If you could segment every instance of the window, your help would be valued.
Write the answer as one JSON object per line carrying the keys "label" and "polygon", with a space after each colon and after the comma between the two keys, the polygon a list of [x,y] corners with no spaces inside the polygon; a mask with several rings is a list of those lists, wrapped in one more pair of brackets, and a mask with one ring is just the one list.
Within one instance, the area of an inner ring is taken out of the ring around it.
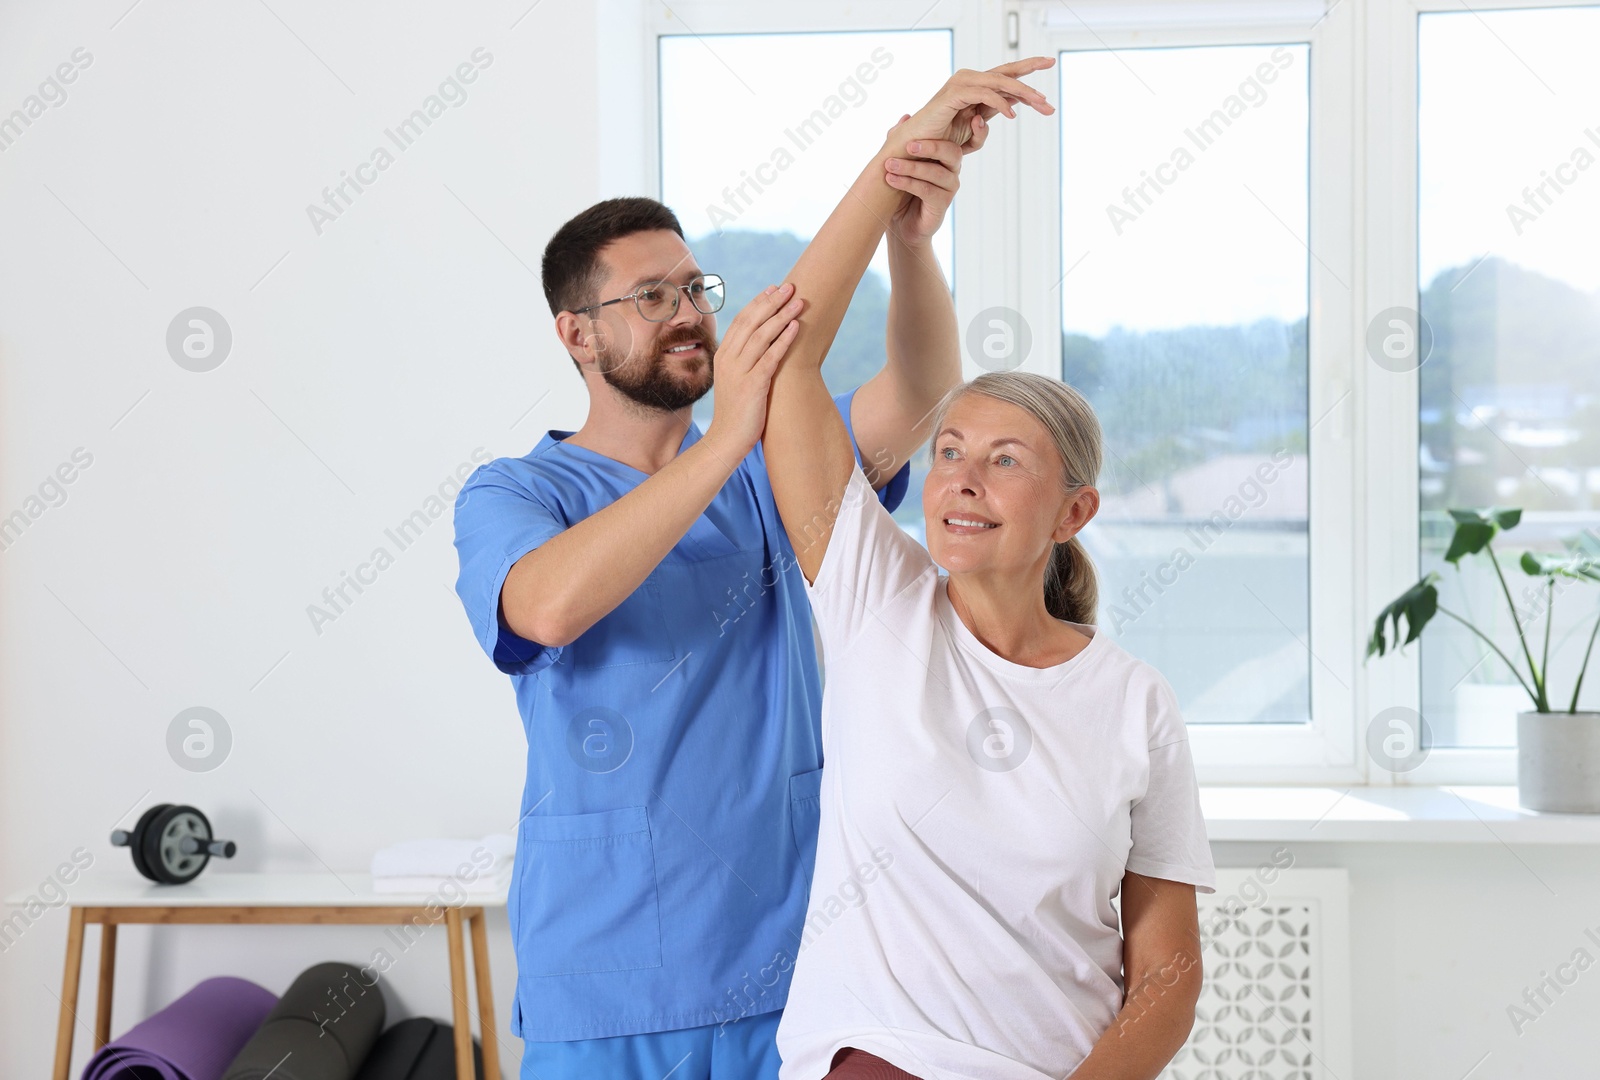
{"label": "window", "polygon": [[1152,49],[1068,51],[1059,56],[1062,378],[1089,397],[1105,429],[1101,511],[1083,536],[1101,576],[1101,623],[1126,649],[1156,665],[1172,683],[1189,722],[1306,722],[1310,716],[1307,460],[1308,201],[1309,47],[1292,43]]}
{"label": "window", "polygon": [[[1561,0],[1499,0],[1501,10],[1468,9],[1455,0],[1247,0],[1015,0],[999,8],[974,0],[863,6],[834,0],[754,17],[712,0],[684,0],[699,37],[661,22],[662,190],[711,245],[747,229],[804,243],[882,130],[956,67],[986,68],[1019,56],[1056,55],[1058,67],[1031,80],[1052,90],[1058,116],[1024,114],[964,169],[959,220],[939,258],[963,270],[957,300],[969,377],[989,366],[971,342],[980,323],[1032,342],[1021,366],[1070,380],[1093,402],[1107,433],[1102,512],[1084,536],[1101,574],[1101,629],[1158,667],[1179,692],[1200,777],[1207,782],[1513,783],[1515,713],[1529,704],[1503,664],[1443,618],[1412,648],[1364,664],[1363,649],[1379,609],[1441,562],[1451,507],[1521,506],[1523,522],[1500,542],[1508,584],[1539,655],[1546,602],[1515,562],[1517,549],[1600,541],[1600,183],[1599,5]],[[856,135],[830,129],[796,164],[820,169],[837,148],[841,161],[778,194],[775,186],[717,234],[705,208],[882,42],[895,56],[896,90],[872,87]],[[1553,703],[1564,707],[1598,610],[1594,588],[1577,584],[1557,593],[1551,641]],[[1444,572],[1443,602],[1486,623],[1505,652],[1521,657],[1496,577],[1472,559]],[[1426,762],[1402,773],[1368,741],[1396,708],[1421,711],[1432,734]],[[739,138],[699,139],[687,125],[690,85],[718,85],[725,105],[716,122]],[[1372,343],[1397,308],[1409,315],[1421,346],[1410,363]],[[834,385],[856,385],[881,361],[882,310],[861,337],[865,366]],[[766,82],[776,42],[797,68]],[[1581,705],[1600,708],[1600,667],[1594,668]]]}
{"label": "window", "polygon": [[[677,212],[701,269],[722,274],[728,283],[728,299],[718,319],[719,335],[762,287],[782,280],[894,122],[919,106],[951,75],[951,31],[933,29],[892,32],[664,35],[659,38],[662,199]],[[825,380],[835,395],[859,386],[883,367],[889,291],[886,241],[864,276],[824,366]],[[953,284],[951,210],[933,246],[947,280]],[[924,531],[919,498],[907,497],[895,515],[920,540]],[[919,491],[928,466],[921,455],[912,461],[911,491]],[[703,427],[710,423],[713,403],[710,394],[695,406],[694,417]]]}
{"label": "window", "polygon": [[[1511,598],[1537,660],[1548,622],[1545,592],[1516,565],[1520,547],[1555,549],[1585,533],[1600,541],[1600,171],[1600,72],[1593,64],[1593,45],[1600,40],[1600,7],[1422,13],[1418,29],[1418,287],[1423,347],[1432,346],[1419,368],[1420,568],[1442,571],[1441,604],[1476,621],[1528,673],[1500,581],[1481,558],[1463,559],[1459,575],[1442,560],[1453,528],[1446,510],[1462,507],[1521,507],[1522,522],[1497,543]],[[1533,706],[1504,664],[1463,627],[1442,619],[1421,640],[1422,710],[1437,746],[1514,746],[1516,712]],[[1567,707],[1596,612],[1593,588],[1558,589],[1551,632],[1551,707]],[[1596,678],[1583,698],[1597,708]]]}

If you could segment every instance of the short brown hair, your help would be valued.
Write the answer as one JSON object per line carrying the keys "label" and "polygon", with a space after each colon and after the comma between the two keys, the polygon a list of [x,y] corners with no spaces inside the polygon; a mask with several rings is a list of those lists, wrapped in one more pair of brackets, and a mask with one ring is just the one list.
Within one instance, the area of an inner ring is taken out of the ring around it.
{"label": "short brown hair", "polygon": [[672,210],[657,200],[644,197],[623,197],[602,201],[583,211],[561,226],[546,246],[542,262],[542,285],[552,313],[575,310],[599,301],[595,294],[600,278],[599,251],[610,242],[639,232],[669,229],[683,238],[680,222]]}

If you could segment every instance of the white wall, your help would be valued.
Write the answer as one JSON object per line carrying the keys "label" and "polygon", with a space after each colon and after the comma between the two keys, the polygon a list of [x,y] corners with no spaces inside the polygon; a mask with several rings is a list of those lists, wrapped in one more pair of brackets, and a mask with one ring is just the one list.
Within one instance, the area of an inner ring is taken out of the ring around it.
{"label": "white wall", "polygon": [[[133,872],[108,835],[154,801],[196,803],[241,850],[228,869],[363,870],[376,847],[410,836],[474,836],[515,826],[526,748],[510,687],[479,652],[452,589],[456,566],[448,510],[405,552],[384,536],[480,447],[490,456],[525,453],[548,427],[577,427],[587,407],[582,385],[553,341],[536,271],[544,243],[561,222],[598,197],[595,8],[577,0],[544,0],[512,28],[532,0],[478,5],[247,3],[112,0],[84,5],[11,4],[0,10],[0,116],[11,112],[81,46],[90,58],[54,106],[0,151],[0,515],[11,515],[80,446],[93,461],[0,557],[0,892],[33,889],[80,845],[95,859],[83,882]],[[114,1035],[213,973],[246,976],[278,992],[307,964],[334,957],[368,961],[383,928],[134,928],[121,932]],[[0,1075],[49,1075],[67,915],[53,910],[0,957]],[[480,46],[493,58],[466,91],[319,236],[305,211]],[[449,1016],[444,935],[437,929],[387,975],[391,1015]],[[166,751],[166,727],[179,711],[200,704],[222,713],[234,741],[224,765],[204,774],[181,770]],[[232,327],[232,354],[211,372],[184,371],[166,351],[167,324],[194,305],[216,309]],[[306,609],[381,544],[397,559],[320,634]],[[490,923],[504,1061],[514,1068],[521,1044],[506,1034],[514,968],[503,912]],[[74,1075],[88,1058],[93,982],[84,990]],[[98,930],[89,930],[85,974],[95,971]]]}
{"label": "white wall", "polygon": [[[107,834],[154,800],[198,803],[242,848],[231,869],[362,870],[374,848],[401,837],[479,834],[515,823],[525,747],[508,684],[479,653],[451,588],[456,569],[447,514],[319,635],[305,609],[371,552],[472,451],[523,454],[545,429],[582,423],[583,390],[553,342],[534,274],[544,241],[563,220],[599,197],[638,189],[635,147],[649,132],[626,108],[627,81],[595,73],[639,45],[625,18],[633,0],[543,0],[513,29],[528,0],[446,12],[441,4],[333,9],[296,0],[234,5],[117,0],[106,5],[9,7],[0,12],[0,116],[14,108],[81,45],[92,57],[68,92],[0,156],[0,515],[10,515],[80,446],[94,459],[0,558],[0,893],[32,890],[79,846],[95,858],[83,882],[132,872]],[[1504,1010],[1600,925],[1593,899],[1600,854],[1589,848],[1304,844],[1295,865],[1351,868],[1356,1076],[1388,1077],[1497,1078],[1572,1075],[1590,1058],[1600,973],[1588,975],[1519,1037]],[[114,1035],[211,974],[240,974],[279,992],[308,963],[336,956],[365,961],[381,943],[381,927],[123,929]],[[53,910],[0,957],[0,1075],[48,1075],[67,915]],[[480,45],[494,57],[468,91],[319,237],[304,211]],[[391,1015],[449,1015],[443,934],[433,933],[386,976]],[[169,721],[194,704],[219,710],[235,740],[224,765],[206,774],[180,770],[165,748]],[[186,372],[166,352],[168,322],[193,305],[218,310],[234,331],[233,353],[213,372]],[[513,1077],[521,1045],[506,1032],[514,966],[503,915],[490,921],[504,1065]],[[1271,846],[1218,844],[1219,864],[1254,866]],[[74,1076],[87,1058],[88,1028],[80,1026]],[[97,931],[90,930],[84,973],[95,971]]]}
{"label": "white wall", "polygon": [[1500,844],[1486,827],[1483,843],[1212,843],[1217,865],[1257,867],[1280,848],[1288,848],[1296,868],[1345,867],[1349,871],[1354,1080],[1501,1080],[1593,1076],[1596,1014],[1600,1014],[1600,963],[1583,973],[1533,1021],[1515,1024],[1506,1010],[1514,1005],[1530,1011],[1522,995],[1585,948],[1593,961],[1600,961],[1600,949],[1585,931],[1600,937],[1600,909],[1595,902],[1600,855],[1592,846]]}

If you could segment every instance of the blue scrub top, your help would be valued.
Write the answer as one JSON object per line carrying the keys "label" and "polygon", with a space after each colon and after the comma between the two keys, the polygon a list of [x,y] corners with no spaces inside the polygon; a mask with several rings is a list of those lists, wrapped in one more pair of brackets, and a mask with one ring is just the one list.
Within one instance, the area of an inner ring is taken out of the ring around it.
{"label": "blue scrub top", "polygon": [[[499,619],[499,593],[510,567],[524,554],[634,489],[647,475],[602,454],[561,441],[573,433],[555,430],[523,458],[499,458],[474,471],[455,501],[458,592],[480,645],[512,679],[529,746],[508,915],[518,966],[511,1030],[525,1040],[557,1042],[718,1024],[784,1007],[806,913],[819,817],[821,687],[805,585],[775,505],[760,443],[747,455],[690,530],[630,596],[567,647],[546,646],[517,636]],[[909,485],[909,463],[879,493],[885,507],[896,508]],[[849,428],[852,392],[833,398]],[[703,435],[692,422],[679,453]]]}

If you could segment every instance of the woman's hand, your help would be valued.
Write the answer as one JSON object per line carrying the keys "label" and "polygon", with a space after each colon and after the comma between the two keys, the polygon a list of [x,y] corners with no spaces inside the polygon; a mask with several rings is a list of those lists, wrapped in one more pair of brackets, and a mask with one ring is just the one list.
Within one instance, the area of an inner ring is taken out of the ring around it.
{"label": "woman's hand", "polygon": [[[998,113],[1015,119],[1015,104],[1025,104],[1044,115],[1055,112],[1043,93],[1020,81],[1021,76],[1054,66],[1055,58],[1038,56],[1003,64],[987,71],[961,70],[955,73],[925,106],[894,129],[890,140],[897,146],[913,140],[947,140],[969,152],[980,120],[985,122],[981,127],[986,132],[988,120]],[[970,150],[982,146],[982,135]]]}
{"label": "woman's hand", "polygon": [[962,157],[983,147],[989,131],[988,119],[1000,112],[1014,118],[1014,104],[1025,103],[1047,116],[1055,111],[1042,93],[1020,82],[1020,76],[1054,65],[1052,57],[1032,57],[981,72],[964,69],[956,73],[917,115],[906,114],[889,134],[893,153],[903,152],[906,157],[892,156],[885,162],[885,183],[906,194],[888,225],[892,236],[909,246],[927,243],[940,227],[958,189]]}
{"label": "woman's hand", "polygon": [[769,394],[774,374],[798,331],[798,317],[804,305],[788,282],[781,287],[769,286],[735,317],[716,352],[713,363],[714,379],[714,415],[705,437],[725,446],[739,461],[761,440],[766,422]]}

